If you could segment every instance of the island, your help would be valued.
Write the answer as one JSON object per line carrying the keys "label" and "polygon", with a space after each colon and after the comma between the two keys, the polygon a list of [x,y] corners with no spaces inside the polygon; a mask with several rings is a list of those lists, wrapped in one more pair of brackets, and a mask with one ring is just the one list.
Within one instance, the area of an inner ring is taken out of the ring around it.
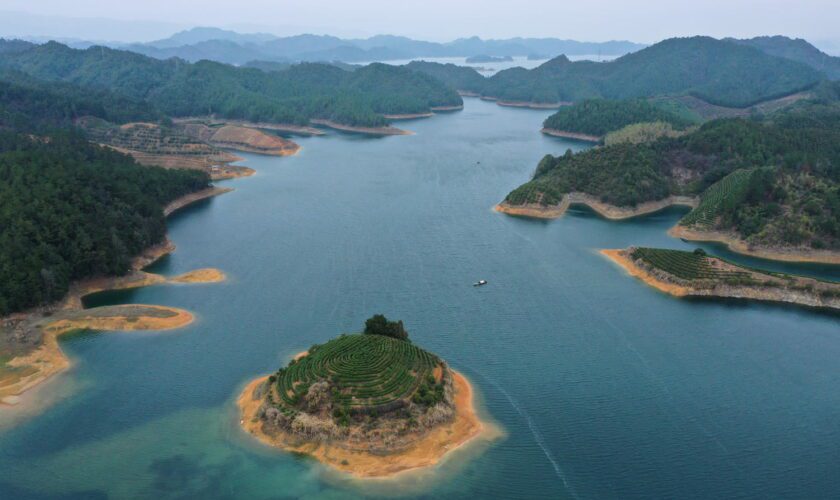
{"label": "island", "polygon": [[469,64],[486,63],[511,62],[514,60],[512,56],[494,56],[483,54],[466,57],[465,62]]}
{"label": "island", "polygon": [[740,265],[718,257],[709,256],[700,248],[692,252],[669,249],[631,247],[623,250],[601,250],[603,254],[622,267],[630,274],[659,290],[680,297],[715,297],[765,301],[796,304],[810,307],[840,310],[840,283],[820,280],[813,278],[761,270]]}
{"label": "island", "polygon": [[333,468],[357,477],[386,477],[410,470],[434,465],[450,452],[479,436],[491,438],[499,434],[491,426],[479,419],[474,406],[472,388],[465,377],[452,369],[439,357],[411,343],[401,321],[390,321],[382,315],[375,315],[366,321],[364,332],[359,334],[344,334],[322,345],[314,345],[273,374],[250,381],[238,399],[242,428],[265,444],[288,451],[306,454]]}

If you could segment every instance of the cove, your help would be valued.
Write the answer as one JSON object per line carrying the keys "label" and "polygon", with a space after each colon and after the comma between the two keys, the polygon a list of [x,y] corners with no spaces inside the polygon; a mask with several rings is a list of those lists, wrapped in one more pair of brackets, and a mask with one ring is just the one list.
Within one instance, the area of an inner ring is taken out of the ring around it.
{"label": "cove", "polygon": [[[90,302],[161,304],[195,313],[196,322],[174,333],[82,334],[61,341],[75,367],[54,384],[71,392],[35,417],[0,432],[0,498],[347,498],[397,494],[451,498],[735,497],[742,496],[828,497],[840,488],[833,471],[839,469],[837,409],[840,404],[840,322],[836,316],[799,308],[739,302],[687,301],[667,296],[624,274],[596,251],[633,245],[689,249],[701,246],[716,254],[719,247],[684,243],[665,234],[683,213],[678,208],[623,222],[609,222],[577,208],[556,221],[535,221],[496,214],[491,208],[531,175],[540,157],[587,146],[541,135],[540,124],[551,112],[507,108],[468,98],[463,111],[398,123],[416,135],[380,138],[338,133],[297,139],[303,149],[292,158],[243,155],[255,176],[219,183],[237,190],[186,209],[169,219],[169,236],[178,250],[153,268],[166,276],[206,267],[221,268],[229,279],[212,286],[159,286],[89,298]],[[412,338],[467,376],[480,395],[480,410],[506,430],[506,437],[482,449],[464,450],[426,476],[370,485],[330,474],[312,461],[259,446],[238,430],[234,399],[248,380],[275,370],[295,353],[343,332],[358,331],[366,317],[381,312],[404,320]],[[802,269],[828,279],[839,279],[837,268],[784,265],[786,271]],[[472,288],[477,279],[488,279],[488,286]]]}

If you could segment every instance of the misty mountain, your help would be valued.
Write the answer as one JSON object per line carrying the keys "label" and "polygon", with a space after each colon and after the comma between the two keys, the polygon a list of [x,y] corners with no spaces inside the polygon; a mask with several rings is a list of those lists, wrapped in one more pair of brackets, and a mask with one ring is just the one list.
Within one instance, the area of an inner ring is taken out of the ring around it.
{"label": "misty mountain", "polygon": [[823,73],[831,80],[840,80],[840,57],[830,56],[803,39],[793,39],[783,36],[763,36],[745,40],[727,39],[733,42],[754,47],[768,54],[801,62]]}
{"label": "misty mountain", "polygon": [[332,36],[306,34],[287,37],[277,37],[266,34],[242,34],[232,31],[215,28],[195,28],[175,34],[168,38],[148,43],[127,45],[122,48],[160,59],[177,57],[190,61],[206,59],[233,64],[242,64],[253,60],[302,62],[309,61],[334,61],[355,62],[409,59],[423,57],[466,57],[481,55],[505,57],[524,56],[537,53],[555,56],[560,54],[575,55],[621,55],[641,49],[644,45],[625,41],[595,42],[583,42],[546,38],[517,38],[506,40],[484,40],[478,37],[464,38],[446,43],[440,43],[415,40],[405,37],[389,35],[379,35],[364,39],[344,39]]}

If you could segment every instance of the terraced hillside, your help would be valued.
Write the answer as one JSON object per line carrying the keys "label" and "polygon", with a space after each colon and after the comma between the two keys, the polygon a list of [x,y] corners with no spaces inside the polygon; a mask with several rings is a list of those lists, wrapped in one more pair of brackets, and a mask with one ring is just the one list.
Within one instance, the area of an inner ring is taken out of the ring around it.
{"label": "terraced hillside", "polygon": [[632,275],[659,290],[676,296],[717,297],[790,303],[811,307],[831,309],[840,309],[840,283],[796,275],[768,271],[740,265],[718,257],[709,256],[699,249],[692,252],[668,249],[630,247],[624,250],[602,250],[602,253],[624,268]]}
{"label": "terraced hillside", "polygon": [[634,259],[643,261],[648,265],[684,280],[750,280],[750,273],[718,264],[723,262],[715,258],[708,257],[703,253],[667,249],[647,248],[635,248],[630,254]]}
{"label": "terraced hillside", "polygon": [[733,172],[711,186],[702,194],[699,205],[688,214],[680,220],[679,224],[685,226],[695,226],[705,229],[713,228],[718,217],[723,213],[733,209],[742,202],[748,190],[750,181],[756,169],[741,169]]}
{"label": "terraced hillside", "polygon": [[334,409],[346,409],[352,414],[387,413],[406,406],[413,401],[418,402],[421,398],[420,390],[424,394],[429,391],[442,393],[444,365],[438,357],[408,342],[379,335],[368,335],[358,334],[341,336],[323,345],[311,348],[308,355],[279,370],[273,377],[275,403],[289,414],[306,409],[308,391],[316,384],[328,384],[330,403]]}

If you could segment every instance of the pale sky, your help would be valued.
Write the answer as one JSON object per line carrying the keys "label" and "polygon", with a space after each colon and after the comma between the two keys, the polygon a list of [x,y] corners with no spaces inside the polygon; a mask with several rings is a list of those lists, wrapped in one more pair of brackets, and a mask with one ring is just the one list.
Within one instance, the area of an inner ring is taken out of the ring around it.
{"label": "pale sky", "polygon": [[[748,37],[764,34],[781,34],[815,40],[840,40],[840,0],[708,0],[704,1],[656,0],[421,0],[110,0],[0,0],[0,11],[14,11],[40,15],[100,19],[98,23],[81,22],[77,25],[59,20],[11,21],[11,17],[0,12],[0,36],[19,35],[8,31],[35,30],[54,31],[29,35],[73,36],[90,39],[110,39],[120,41],[161,38],[161,33],[193,26],[213,26],[235,28],[239,31],[265,31],[283,35],[305,32],[328,33],[344,36],[367,36],[380,33],[394,34],[435,41],[447,41],[455,38],[476,35],[486,38],[506,38],[515,36],[568,38],[585,41],[620,39],[649,43],[670,37],[703,34],[719,37]],[[134,27],[123,23],[109,23],[106,19],[134,21]],[[71,32],[80,31],[74,35],[55,31]]]}

